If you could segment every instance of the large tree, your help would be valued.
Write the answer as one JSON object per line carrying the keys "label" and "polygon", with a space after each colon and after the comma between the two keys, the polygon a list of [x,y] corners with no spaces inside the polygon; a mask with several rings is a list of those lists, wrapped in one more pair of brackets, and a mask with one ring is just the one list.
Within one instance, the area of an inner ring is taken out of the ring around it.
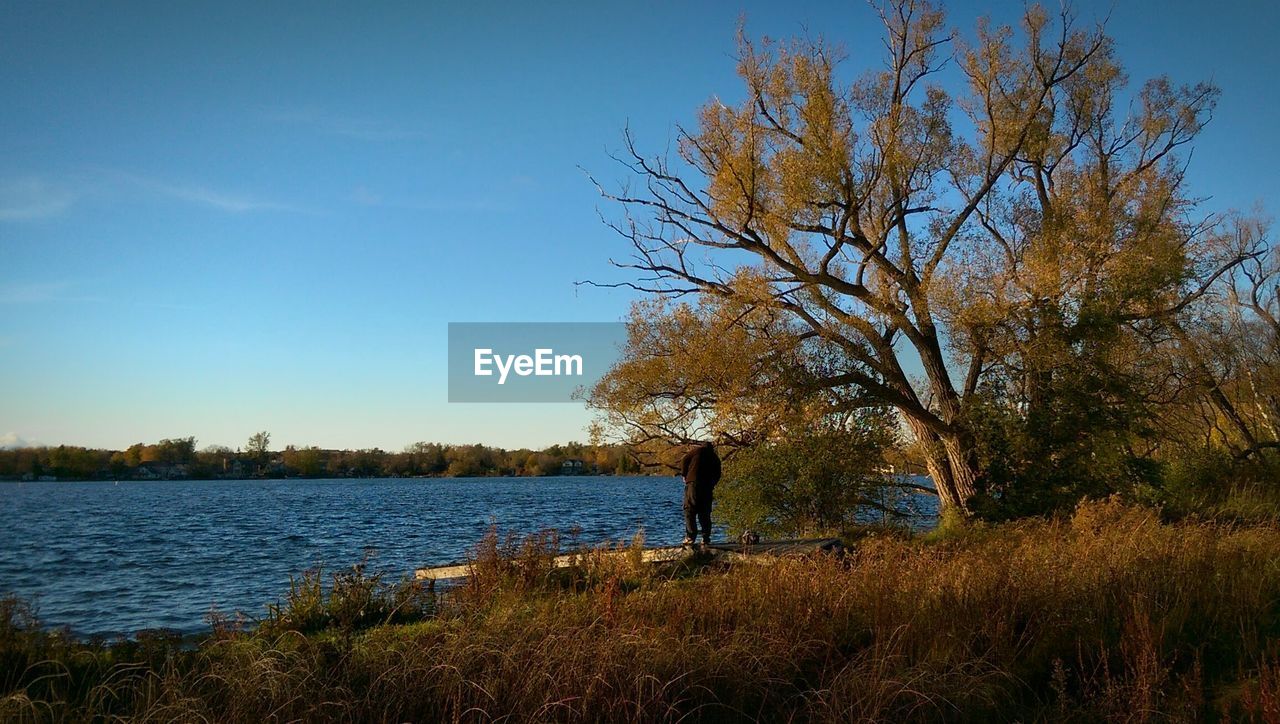
{"label": "large tree", "polygon": [[1069,10],[1052,17],[1036,5],[1027,10],[1018,30],[982,22],[969,42],[947,28],[942,12],[924,0],[893,0],[879,9],[884,28],[884,65],[846,81],[839,52],[823,41],[741,41],[738,68],[746,93],[732,105],[714,99],[701,109],[696,129],[679,128],[676,157],[645,155],[627,132],[624,162],[639,183],[604,194],[622,205],[624,217],[611,225],[631,242],[632,256],[615,264],[636,274],[616,284],[664,296],[701,295],[779,312],[811,338],[837,350],[840,363],[809,383],[830,389],[856,388],[858,396],[897,409],[916,438],[944,508],[965,515],[986,482],[968,410],[983,384],[1019,390],[1018,415],[1028,420],[1060,403],[1058,392],[1084,369],[1091,380],[1106,382],[1117,367],[1136,359],[1164,323],[1183,311],[1246,254],[1220,219],[1198,215],[1184,186],[1183,150],[1207,121],[1218,93],[1211,85],[1176,86],[1164,77],[1146,82],[1126,103],[1126,77],[1102,27],[1078,28]]}

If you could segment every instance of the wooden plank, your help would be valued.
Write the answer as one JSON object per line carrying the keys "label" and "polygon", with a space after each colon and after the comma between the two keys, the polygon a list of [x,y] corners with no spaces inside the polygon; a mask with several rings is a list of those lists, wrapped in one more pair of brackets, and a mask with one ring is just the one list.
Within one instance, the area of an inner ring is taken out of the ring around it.
{"label": "wooden plank", "polygon": [[415,570],[415,580],[444,580],[460,578],[464,578],[471,575],[471,566],[467,564],[456,564],[454,565],[434,567]]}
{"label": "wooden plank", "polygon": [[[838,553],[844,549],[840,540],[832,538],[773,541],[767,541],[751,545],[725,543],[705,545],[648,548],[641,551],[641,562],[653,563],[677,560],[698,554],[709,554],[715,558],[736,560],[747,559],[763,559],[819,553]],[[420,580],[462,578],[471,575],[471,565],[464,562],[415,570],[415,577]],[[632,551],[625,548],[597,551],[591,550],[557,556],[551,562],[556,567],[567,567],[580,564],[586,555],[624,556],[631,555]]]}
{"label": "wooden plank", "polygon": [[[653,563],[677,560],[700,553],[709,554],[717,559],[766,561],[771,558],[819,553],[838,553],[844,549],[838,538],[766,541],[747,546],[729,543],[724,543],[693,547],[675,546],[648,548],[641,550],[641,562]],[[417,569],[414,574],[416,580],[445,580],[463,578],[471,576],[471,565],[466,563],[454,563],[448,565]],[[586,555],[627,556],[633,552],[624,548],[599,551],[587,551],[557,556],[551,561],[555,567],[566,567],[578,565]]]}
{"label": "wooden plank", "polygon": [[[471,573],[471,564],[457,563],[448,565],[415,570],[415,579],[420,580],[438,580],[468,577]],[[678,559],[691,554],[692,550],[679,546],[642,549],[641,554],[641,561],[645,563],[653,563]],[[569,567],[579,564],[585,556],[595,553],[594,551],[583,551],[585,552],[557,556],[551,561],[554,567]],[[605,556],[626,556],[632,552],[626,549],[600,551]]]}

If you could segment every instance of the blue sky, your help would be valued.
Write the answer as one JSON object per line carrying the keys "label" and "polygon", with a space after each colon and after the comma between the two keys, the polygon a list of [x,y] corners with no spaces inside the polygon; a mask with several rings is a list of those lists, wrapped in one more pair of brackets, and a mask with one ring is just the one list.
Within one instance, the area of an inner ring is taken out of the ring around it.
{"label": "blue sky", "polygon": [[[863,3],[397,3],[5,3],[0,27],[0,297],[0,439],[118,447],[193,434],[200,444],[241,445],[254,430],[271,430],[274,444],[397,448],[417,440],[535,447],[584,437],[589,413],[573,404],[473,405],[446,403],[446,324],[451,321],[615,321],[626,311],[629,293],[574,287],[574,280],[615,278],[606,261],[626,250],[598,221],[599,198],[579,166],[610,182],[624,178],[608,158],[628,123],[643,146],[658,152],[707,98],[739,96],[732,56],[739,15],[752,35],[820,34],[847,44],[851,70],[879,62],[878,28]],[[1215,208],[1265,206],[1274,211],[1280,164],[1277,30],[1280,12],[1271,4],[1121,2],[1080,4],[1086,18],[1111,12],[1110,30],[1135,82],[1162,72],[1183,83],[1210,78],[1224,89],[1217,116],[1196,147],[1192,185]],[[970,30],[980,6],[953,2],[950,20]],[[1022,5],[1010,3],[996,17],[1011,18]]]}

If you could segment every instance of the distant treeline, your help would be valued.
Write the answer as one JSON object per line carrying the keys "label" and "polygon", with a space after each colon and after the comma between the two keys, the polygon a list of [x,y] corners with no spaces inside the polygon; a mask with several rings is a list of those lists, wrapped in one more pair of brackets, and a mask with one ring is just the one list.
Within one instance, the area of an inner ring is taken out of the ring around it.
{"label": "distant treeline", "polygon": [[636,474],[644,472],[623,446],[571,443],[535,450],[524,448],[512,450],[478,444],[460,446],[419,441],[396,453],[377,449],[341,450],[288,446],[281,450],[269,450],[269,434],[256,433],[243,450],[215,445],[197,451],[195,437],[165,439],[153,444],[137,443],[124,450],[95,449],[68,445],[0,450],[0,480],[186,479],[221,479],[259,477],[547,476],[565,474]]}

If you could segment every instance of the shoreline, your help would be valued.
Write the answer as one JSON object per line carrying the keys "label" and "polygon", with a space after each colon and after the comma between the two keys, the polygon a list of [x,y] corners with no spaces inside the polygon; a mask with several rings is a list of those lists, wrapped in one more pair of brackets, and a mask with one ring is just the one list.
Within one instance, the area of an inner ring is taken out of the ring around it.
{"label": "shoreline", "polygon": [[[551,566],[548,540],[530,539],[510,558],[492,537],[476,547],[474,581],[442,591],[411,583],[382,585],[360,568],[345,572],[328,588],[305,576],[257,626],[223,617],[202,640],[166,638],[161,631],[114,644],[65,641],[57,633],[24,628],[10,601],[0,619],[0,648],[31,663],[76,659],[74,670],[51,663],[19,667],[12,691],[0,693],[0,715],[14,716],[16,702],[32,702],[67,719],[95,716],[207,718],[217,720],[332,719],[335,706],[349,719],[450,720],[468,712],[535,720],[558,702],[576,702],[565,716],[603,721],[645,721],[719,711],[732,721],[796,717],[821,721],[917,718],[936,707],[963,718],[1011,720],[1103,719],[1138,710],[1169,717],[1254,716],[1280,701],[1267,683],[1280,672],[1266,655],[1280,623],[1271,602],[1280,598],[1280,518],[1238,523],[1194,519],[1164,521],[1150,510],[1114,500],[1083,504],[1071,515],[913,535],[879,531],[849,542],[848,556],[784,559],[766,566],[688,560],[659,568],[637,565],[626,555],[588,556],[574,570]],[[117,697],[84,697],[110,675]]]}

